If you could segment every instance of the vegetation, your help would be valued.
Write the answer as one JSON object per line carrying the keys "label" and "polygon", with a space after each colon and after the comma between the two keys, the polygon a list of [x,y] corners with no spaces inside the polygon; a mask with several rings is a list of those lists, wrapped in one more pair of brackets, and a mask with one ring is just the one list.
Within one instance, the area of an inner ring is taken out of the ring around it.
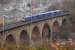
{"label": "vegetation", "polygon": [[[0,50],[54,50],[52,49],[57,50],[75,50],[75,47],[73,47],[75,44],[70,45],[72,44],[71,43],[67,43],[63,45],[63,44],[55,42],[54,44],[53,41],[50,45],[50,43],[45,43],[40,46],[31,47],[24,45],[20,45],[19,49],[18,47],[17,49],[16,45],[10,45],[4,48],[0,48]],[[58,46],[58,44],[59,44],[59,45]]]}

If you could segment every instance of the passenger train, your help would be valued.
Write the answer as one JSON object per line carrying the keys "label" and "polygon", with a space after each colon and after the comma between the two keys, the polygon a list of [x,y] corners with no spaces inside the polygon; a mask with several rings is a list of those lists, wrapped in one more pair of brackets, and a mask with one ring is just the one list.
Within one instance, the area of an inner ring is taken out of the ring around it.
{"label": "passenger train", "polygon": [[65,14],[68,14],[67,11],[60,10],[57,10],[53,11],[49,11],[47,12],[34,15],[25,17],[24,20],[26,22],[31,22],[39,20],[42,20],[44,18],[49,18],[53,17],[62,16]]}
{"label": "passenger train", "polygon": [[[59,10],[55,10],[53,11],[49,11],[44,13],[40,13],[29,16],[25,16],[24,19],[23,17],[21,21],[26,22],[32,22],[44,19],[48,18],[47,19],[52,17],[63,16],[65,14],[68,14],[67,11]],[[0,25],[1,27],[4,23],[4,20],[2,16],[0,19]],[[7,20],[5,24],[9,24]],[[18,22],[20,21],[16,21],[14,22]],[[10,23],[12,23],[11,21]],[[65,12],[66,12],[67,13],[65,13]]]}

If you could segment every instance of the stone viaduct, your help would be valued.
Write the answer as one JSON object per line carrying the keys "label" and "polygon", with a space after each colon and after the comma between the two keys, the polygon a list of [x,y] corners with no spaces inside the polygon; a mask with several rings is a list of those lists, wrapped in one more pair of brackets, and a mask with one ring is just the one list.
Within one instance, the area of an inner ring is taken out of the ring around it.
{"label": "stone viaduct", "polygon": [[25,42],[24,43],[28,44],[28,43],[32,45],[39,44],[41,44],[43,42],[48,42],[54,40],[52,39],[56,39],[59,38],[59,34],[60,34],[61,27],[66,20],[66,15],[67,15],[69,14],[63,11],[55,11],[53,12],[49,12],[36,15],[30,16],[32,17],[28,17],[24,20],[26,21],[22,21],[11,24],[5,25],[4,27],[0,27],[0,40],[1,46],[5,46],[3,45],[12,43],[16,44],[18,47],[21,43]]}

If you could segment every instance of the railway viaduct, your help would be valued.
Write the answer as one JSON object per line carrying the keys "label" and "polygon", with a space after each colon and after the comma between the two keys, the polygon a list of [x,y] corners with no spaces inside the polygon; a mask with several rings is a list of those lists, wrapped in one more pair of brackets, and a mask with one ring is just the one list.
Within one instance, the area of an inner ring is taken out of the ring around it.
{"label": "railway viaduct", "polygon": [[5,44],[8,44],[13,43],[17,45],[18,48],[20,44],[23,43],[29,44],[33,45],[40,44],[43,42],[48,42],[53,40],[54,39],[58,39],[59,37],[60,32],[61,28],[61,27],[66,20],[66,15],[68,15],[68,13],[66,13],[62,11],[63,12],[50,12],[44,13],[37,15],[32,16],[25,19],[25,21],[22,21],[10,24],[3,26],[5,27],[0,27],[0,42],[2,47],[3,45],[3,48]]}

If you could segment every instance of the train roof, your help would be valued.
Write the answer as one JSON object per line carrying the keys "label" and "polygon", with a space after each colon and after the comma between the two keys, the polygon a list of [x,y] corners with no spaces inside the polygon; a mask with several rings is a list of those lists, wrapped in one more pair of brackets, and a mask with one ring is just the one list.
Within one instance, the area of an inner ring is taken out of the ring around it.
{"label": "train roof", "polygon": [[58,17],[63,16],[69,15],[69,13],[65,11],[50,11],[48,12],[42,13],[35,15],[30,16],[25,18],[25,20],[18,22],[17,22],[3,26],[4,27],[0,27],[0,32],[1,32],[12,29],[18,27],[28,24],[31,24],[32,21],[32,23],[35,22],[46,20],[50,18]]}

